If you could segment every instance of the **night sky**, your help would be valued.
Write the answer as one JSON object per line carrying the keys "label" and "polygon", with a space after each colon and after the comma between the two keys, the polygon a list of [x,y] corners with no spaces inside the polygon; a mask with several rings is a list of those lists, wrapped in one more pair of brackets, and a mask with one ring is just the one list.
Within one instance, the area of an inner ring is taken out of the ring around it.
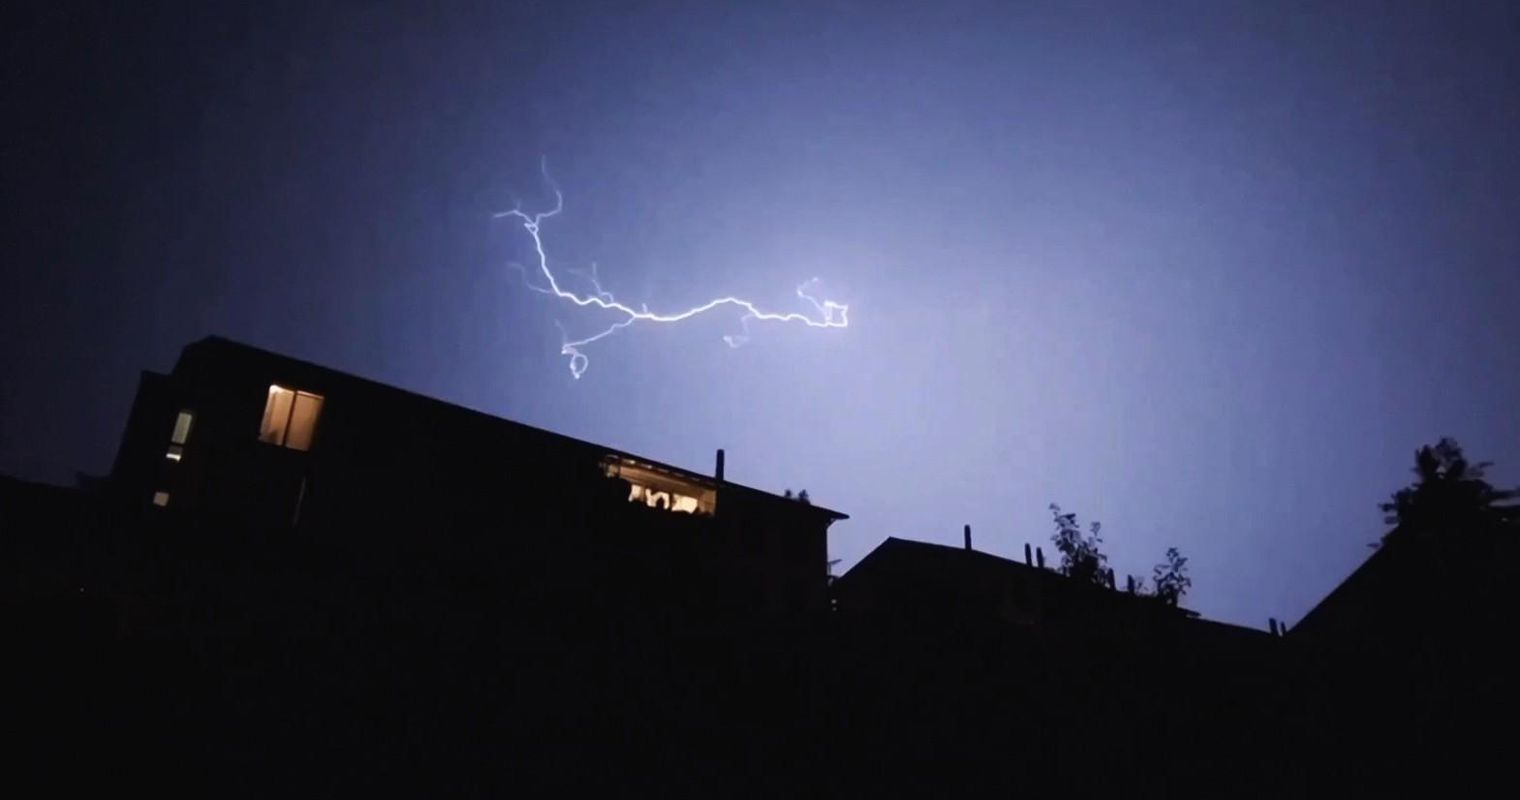
{"label": "night sky", "polygon": [[[830,549],[844,570],[888,535],[956,544],[970,522],[980,549],[1012,556],[1027,542],[1049,544],[1049,502],[1103,523],[1113,567],[1146,575],[1168,545],[1188,554],[1196,585],[1186,604],[1216,618],[1264,627],[1268,615],[1295,621],[1365,557],[1384,528],[1376,504],[1406,480],[1415,447],[1449,434],[1498,465],[1496,483],[1520,483],[1520,10],[1514,3],[927,3],[669,4],[455,3],[345,10],[334,4],[46,4],[6,10],[0,472],[57,482],[108,470],[140,369],[168,370],[183,344],[213,332],[513,419],[706,472],[723,446],[731,479],[775,491],[806,488],[817,502],[853,515],[834,529]],[[627,301],[669,311],[729,293],[795,311],[794,286],[815,275],[851,312],[848,330],[755,325],[749,345],[729,349],[738,314],[719,312],[676,327],[633,327],[586,349],[591,368],[573,381],[555,322],[577,336],[614,321],[526,290],[508,264],[530,256],[524,232],[491,212],[552,201],[538,173],[541,156],[565,192],[565,211],[542,231],[552,259],[566,270],[596,263],[605,286]]]}

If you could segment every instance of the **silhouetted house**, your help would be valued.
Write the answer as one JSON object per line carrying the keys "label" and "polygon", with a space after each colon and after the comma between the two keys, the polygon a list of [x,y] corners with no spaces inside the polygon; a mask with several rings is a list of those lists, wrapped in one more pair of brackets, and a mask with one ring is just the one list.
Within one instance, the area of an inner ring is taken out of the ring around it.
{"label": "silhouetted house", "polygon": [[700,474],[461,407],[213,336],[188,345],[170,374],[143,373],[110,480],[119,500],[142,510],[184,539],[289,547],[310,543],[346,568],[433,570],[454,576],[471,572],[481,582],[537,581],[618,603],[629,594],[779,613],[826,608],[826,531],[843,514],[724,481],[720,450],[716,476]]}
{"label": "silhouetted house", "polygon": [[969,549],[890,537],[833,584],[836,607],[845,618],[867,619],[888,625],[978,627],[982,630],[1050,639],[1105,640],[1112,643],[1148,639],[1154,643],[1179,639],[1231,659],[1258,655],[1273,640],[1263,631],[1199,618],[1196,612],[1109,586],[1074,580],[1054,570]]}
{"label": "silhouetted house", "polygon": [[1515,619],[1520,610],[1514,572],[1520,549],[1520,532],[1500,515],[1491,526],[1460,526],[1437,532],[1400,528],[1387,535],[1370,557],[1287,632],[1284,638],[1299,666],[1288,678],[1297,698],[1305,752],[1336,754],[1339,769],[1351,760],[1341,753],[1371,754],[1357,772],[1403,776],[1428,768],[1441,770],[1440,781],[1447,781],[1446,768],[1452,764],[1475,765],[1505,763],[1509,739],[1493,734],[1512,724],[1516,705],[1515,681],[1508,667],[1519,639]]}
{"label": "silhouetted house", "polygon": [[969,549],[890,537],[833,584],[838,609],[844,614],[903,620],[977,622],[1001,624],[1030,629],[1110,632],[1127,635],[1162,622],[1193,617],[1197,614],[1141,596],[1067,578],[1059,572]]}
{"label": "silhouetted house", "polygon": [[1441,651],[1448,642],[1462,642],[1461,647],[1470,650],[1478,643],[1515,639],[1514,635],[1494,636],[1497,631],[1513,631],[1514,614],[1520,607],[1513,571],[1520,552],[1520,527],[1513,522],[1511,509],[1503,509],[1491,529],[1456,531],[1435,534],[1397,529],[1388,535],[1370,557],[1297,623],[1289,634],[1297,641],[1370,654],[1387,651]]}

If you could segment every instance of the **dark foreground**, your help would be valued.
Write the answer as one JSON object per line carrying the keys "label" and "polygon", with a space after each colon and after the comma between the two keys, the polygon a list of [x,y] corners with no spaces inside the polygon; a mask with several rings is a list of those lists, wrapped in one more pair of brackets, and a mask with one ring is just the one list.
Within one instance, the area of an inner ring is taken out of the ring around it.
{"label": "dark foreground", "polygon": [[[1364,794],[1435,778],[1454,791],[1503,770],[1515,708],[1503,633],[1456,623],[1417,651],[1309,647],[1289,637],[1215,648],[1183,636],[1093,637],[1076,630],[1012,630],[973,617],[821,615],[764,619],[706,607],[698,587],[676,574],[634,586],[590,552],[569,563],[538,558],[441,560],[421,550],[384,563],[355,564],[305,543],[206,544],[121,530],[85,544],[58,532],[41,545],[13,536],[8,540],[4,616],[12,762],[57,795],[91,789],[169,795],[263,796],[282,793],[388,796],[544,794],[578,791],[675,795],[1006,795],[1035,790],[1086,794],[1260,796]],[[69,591],[64,579],[95,581]]]}

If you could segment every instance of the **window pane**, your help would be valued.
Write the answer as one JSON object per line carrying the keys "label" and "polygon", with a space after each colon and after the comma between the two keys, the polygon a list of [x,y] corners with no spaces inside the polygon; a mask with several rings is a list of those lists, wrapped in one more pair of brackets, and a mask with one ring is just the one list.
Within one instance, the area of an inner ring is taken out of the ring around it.
{"label": "window pane", "polygon": [[710,481],[696,476],[682,474],[635,461],[623,456],[609,455],[601,463],[607,477],[622,479],[630,484],[629,501],[643,504],[650,507],[703,515],[714,515],[716,506],[716,492]]}
{"label": "window pane", "polygon": [[288,422],[295,393],[291,390],[271,384],[259,436],[260,441],[281,444],[285,443]]}
{"label": "window pane", "polygon": [[295,400],[285,444],[291,448],[304,451],[310,448],[315,428],[323,400],[320,396],[298,391]]}
{"label": "window pane", "polygon": [[170,496],[168,492],[164,491],[156,491],[152,501],[155,506],[163,507],[168,505]]}
{"label": "window pane", "polygon": [[178,413],[171,437],[171,443],[178,445],[182,445],[186,443],[190,432],[193,416],[189,411],[182,410]]}

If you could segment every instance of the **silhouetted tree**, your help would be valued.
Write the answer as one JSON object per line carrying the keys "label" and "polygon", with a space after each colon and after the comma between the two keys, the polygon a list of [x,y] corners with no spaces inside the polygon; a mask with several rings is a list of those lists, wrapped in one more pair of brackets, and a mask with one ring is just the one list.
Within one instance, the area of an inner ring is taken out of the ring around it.
{"label": "silhouetted tree", "polygon": [[1415,482],[1393,494],[1390,501],[1379,504],[1387,522],[1398,530],[1425,533],[1448,531],[1460,532],[1488,526],[1502,519],[1505,512],[1512,510],[1499,504],[1520,495],[1520,490],[1497,490],[1483,478],[1491,462],[1468,463],[1459,444],[1449,437],[1443,437],[1437,444],[1424,446],[1416,451],[1413,471],[1417,477]]}
{"label": "silhouetted tree", "polygon": [[1107,586],[1106,555],[1101,552],[1101,523],[1095,521],[1090,524],[1090,534],[1084,537],[1075,513],[1064,513],[1058,504],[1050,504],[1056,530],[1051,539],[1061,556],[1061,571],[1068,576],[1084,582]]}
{"label": "silhouetted tree", "polygon": [[1167,549],[1164,563],[1155,566],[1153,572],[1153,582],[1156,598],[1167,605],[1174,606],[1178,605],[1181,598],[1191,586],[1192,582],[1186,573],[1187,558],[1182,556],[1177,548],[1173,547]]}

